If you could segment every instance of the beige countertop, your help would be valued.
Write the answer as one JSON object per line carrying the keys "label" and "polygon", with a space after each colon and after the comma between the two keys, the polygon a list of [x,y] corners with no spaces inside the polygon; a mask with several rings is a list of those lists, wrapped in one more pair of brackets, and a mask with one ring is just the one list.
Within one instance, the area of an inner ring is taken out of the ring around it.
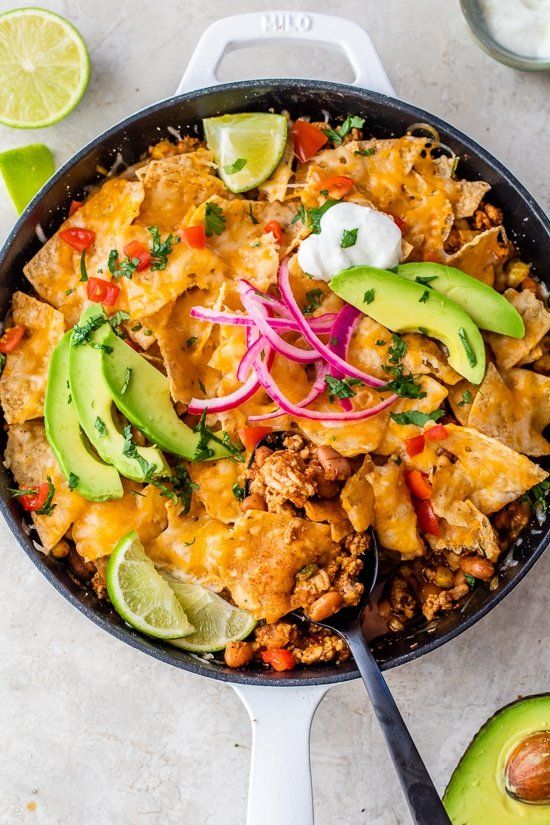
{"label": "beige countertop", "polygon": [[[250,741],[248,717],[231,688],[186,674],[152,660],[104,634],[64,602],[26,559],[2,523],[0,527],[0,824],[9,825],[244,825]],[[399,96],[443,117],[476,139],[512,170],[547,210],[550,202],[547,166],[550,76],[519,74],[492,61],[472,42],[454,0],[333,0],[319,4],[286,1],[285,8],[319,10],[349,16],[370,30]],[[473,734],[493,711],[520,695],[549,690],[548,655],[543,643],[550,631],[547,590],[550,560],[547,556],[499,608],[458,639],[438,651],[388,674],[388,681],[439,788],[443,788],[457,760]],[[62,123],[45,131],[25,132],[0,127],[0,147],[5,148],[42,140],[52,148],[58,165],[89,139],[134,110],[171,94],[204,27],[221,15],[271,8],[264,0],[124,0],[116,5],[108,0],[45,0],[40,4],[72,19],[84,36],[91,52],[92,74],[89,89],[80,107]],[[313,725],[312,753],[317,825],[404,825],[410,821],[378,729],[361,684],[353,683],[331,690],[321,704]],[[224,67],[224,79],[259,76],[307,76],[349,81],[352,75],[343,58],[313,49],[269,48],[230,55]],[[4,192],[0,191],[0,237],[4,237],[15,219]],[[0,13],[14,4],[0,0]]]}

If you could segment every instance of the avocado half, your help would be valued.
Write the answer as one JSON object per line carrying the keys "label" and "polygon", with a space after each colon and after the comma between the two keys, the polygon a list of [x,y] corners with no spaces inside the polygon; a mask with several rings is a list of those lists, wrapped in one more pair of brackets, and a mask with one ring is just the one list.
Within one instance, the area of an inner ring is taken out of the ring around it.
{"label": "avocado half", "polygon": [[499,710],[478,732],[466,750],[451,778],[442,800],[453,825],[550,825],[550,694],[540,694],[521,699]]}

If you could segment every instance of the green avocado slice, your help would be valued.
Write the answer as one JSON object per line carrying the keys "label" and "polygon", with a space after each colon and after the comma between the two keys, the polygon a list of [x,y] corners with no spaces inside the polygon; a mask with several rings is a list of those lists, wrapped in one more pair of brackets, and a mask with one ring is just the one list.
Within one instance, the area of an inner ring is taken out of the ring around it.
{"label": "green avocado slice", "polygon": [[460,374],[474,384],[479,384],[483,379],[486,363],[484,342],[477,327],[467,313],[451,299],[418,283],[413,282],[389,271],[367,266],[355,266],[338,273],[329,283],[330,288],[340,297],[394,332],[419,332],[439,340],[447,347],[449,364]]}
{"label": "green avocado slice", "polygon": [[463,755],[449,782],[443,798],[444,805],[454,825],[548,825],[550,821],[550,801],[537,804],[525,802],[511,796],[506,789],[505,773],[509,758],[518,745],[534,734],[550,730],[550,694],[541,694],[524,698],[501,709],[480,729]]}
{"label": "green avocado slice", "polygon": [[[72,396],[82,428],[103,460],[112,465],[124,476],[137,481],[145,481],[149,475],[166,477],[170,475],[170,470],[161,452],[155,447],[132,447],[132,455],[124,453],[126,439],[115,417],[114,403],[102,372],[102,354],[103,340],[110,328],[106,322],[98,325],[96,319],[106,319],[102,309],[98,304],[87,307],[72,333],[69,360],[69,383]],[[82,338],[82,331],[89,329],[88,337],[80,343],[75,343]]]}
{"label": "green avocado slice", "polygon": [[525,327],[522,317],[507,299],[490,286],[456,268],[430,262],[416,262],[397,266],[397,274],[431,288],[445,295],[465,310],[479,328],[516,338],[522,338],[525,334]]}
{"label": "green avocado slice", "polygon": [[124,492],[117,469],[103,462],[95,455],[87,438],[80,428],[78,416],[69,388],[69,363],[71,331],[67,332],[52,353],[49,370],[44,409],[46,435],[53,453],[63,474],[68,481],[72,478],[75,490],[86,499],[93,501],[103,501],[122,497]]}
{"label": "green avocado slice", "polygon": [[[102,367],[104,379],[109,389],[110,394],[121,413],[133,424],[141,430],[148,439],[166,451],[190,460],[194,459],[200,439],[200,434],[194,431],[179,419],[172,404],[168,379],[158,370],[111,331],[104,335],[103,342],[109,348],[102,352]],[[211,442],[209,446],[213,452],[212,459],[226,457],[231,454],[226,448],[216,442]]]}

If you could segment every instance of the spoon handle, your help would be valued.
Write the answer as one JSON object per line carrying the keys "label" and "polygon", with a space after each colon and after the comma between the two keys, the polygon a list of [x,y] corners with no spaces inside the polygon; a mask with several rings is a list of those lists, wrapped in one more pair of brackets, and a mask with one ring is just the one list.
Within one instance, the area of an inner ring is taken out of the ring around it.
{"label": "spoon handle", "polygon": [[417,749],[359,626],[346,632],[345,636],[361,674],[377,717],[383,732],[415,825],[452,825],[420,755]]}

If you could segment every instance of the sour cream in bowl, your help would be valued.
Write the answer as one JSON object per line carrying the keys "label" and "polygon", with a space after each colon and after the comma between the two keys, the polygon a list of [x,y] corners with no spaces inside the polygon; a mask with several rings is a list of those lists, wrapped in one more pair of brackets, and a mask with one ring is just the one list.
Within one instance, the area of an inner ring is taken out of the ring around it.
{"label": "sour cream in bowl", "polygon": [[366,265],[384,269],[392,268],[399,263],[401,255],[401,231],[391,217],[370,207],[350,202],[342,202],[336,204],[325,212],[320,221],[320,233],[311,235],[301,243],[298,253],[298,262],[302,270],[314,279],[328,281],[340,271],[355,265]]}

